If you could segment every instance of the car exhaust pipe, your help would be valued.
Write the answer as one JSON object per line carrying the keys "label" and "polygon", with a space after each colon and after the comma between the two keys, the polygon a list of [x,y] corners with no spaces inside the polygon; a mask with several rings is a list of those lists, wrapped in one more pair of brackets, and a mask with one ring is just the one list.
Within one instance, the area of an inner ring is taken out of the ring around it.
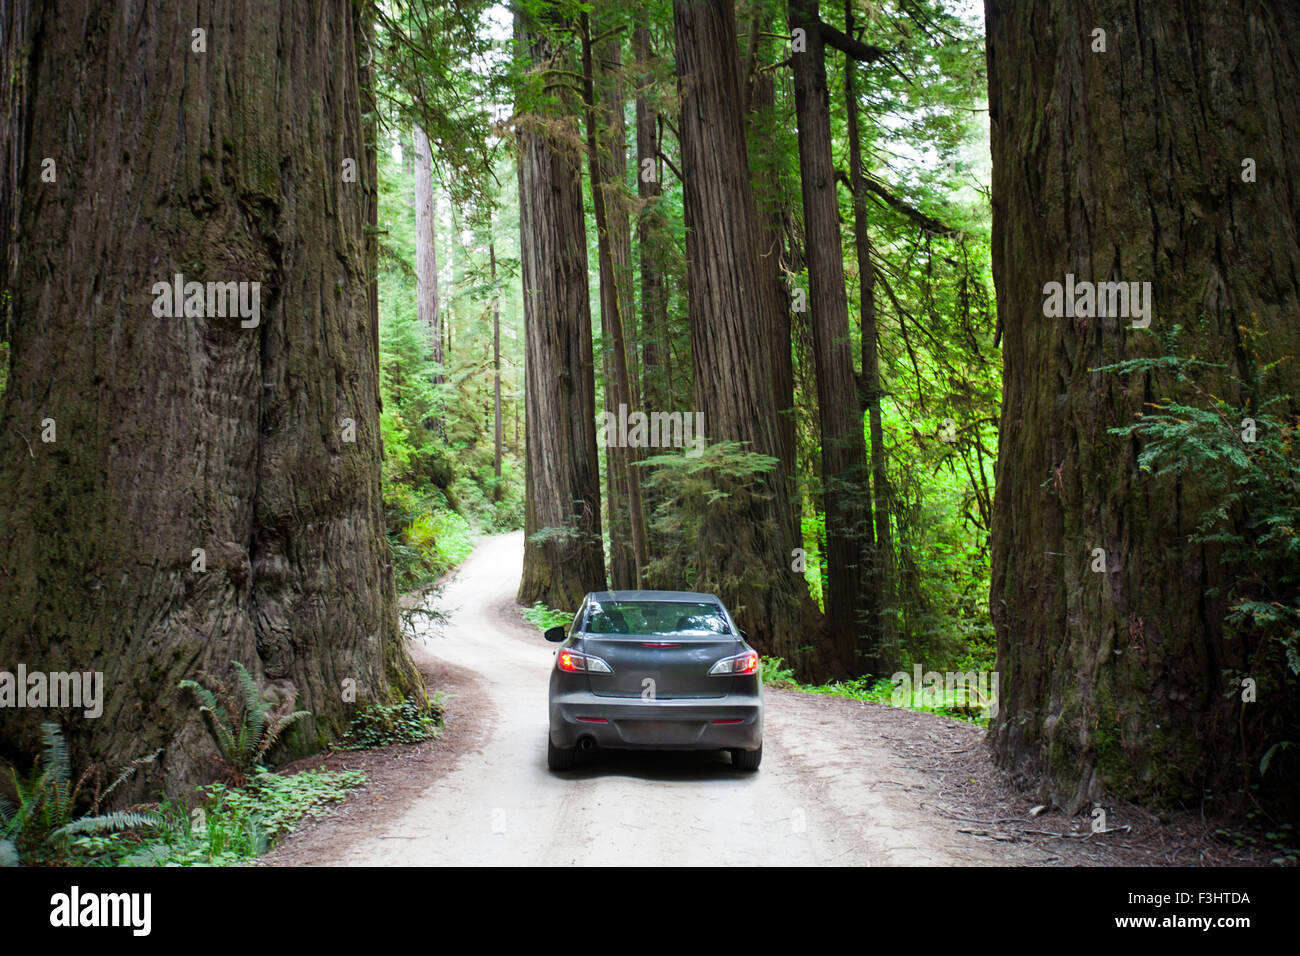
{"label": "car exhaust pipe", "polygon": [[578,741],[578,749],[581,751],[589,751],[594,749],[596,745],[596,742],[594,738],[590,736],[583,736]]}

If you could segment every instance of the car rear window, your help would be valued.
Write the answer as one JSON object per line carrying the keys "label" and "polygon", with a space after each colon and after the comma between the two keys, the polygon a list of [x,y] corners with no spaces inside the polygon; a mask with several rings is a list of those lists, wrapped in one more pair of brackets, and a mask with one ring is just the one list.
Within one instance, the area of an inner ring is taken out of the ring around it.
{"label": "car rear window", "polygon": [[687,630],[706,631],[723,634],[732,633],[721,607],[715,604],[667,601],[593,601],[589,602],[585,631],[589,633],[647,635],[668,633]]}

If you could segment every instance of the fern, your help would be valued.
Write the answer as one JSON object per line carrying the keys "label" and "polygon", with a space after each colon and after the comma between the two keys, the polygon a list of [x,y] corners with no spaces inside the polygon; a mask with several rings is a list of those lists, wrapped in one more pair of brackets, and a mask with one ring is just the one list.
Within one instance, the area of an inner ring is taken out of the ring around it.
{"label": "fern", "polygon": [[[1293,702],[1300,669],[1300,478],[1300,459],[1295,448],[1298,422],[1280,419],[1291,398],[1283,394],[1262,398],[1272,366],[1247,366],[1248,382],[1225,373],[1229,386],[1245,399],[1239,408],[1200,387],[1193,372],[1203,369],[1223,370],[1227,367],[1167,353],[1158,357],[1137,358],[1094,370],[1099,372],[1151,374],[1156,384],[1161,374],[1171,373],[1183,396],[1151,403],[1135,423],[1109,429],[1111,434],[1141,440],[1137,466],[1156,477],[1172,475],[1211,493],[1208,504],[1197,517],[1188,541],[1221,547],[1220,563],[1235,570],[1226,592],[1206,592],[1214,599],[1226,598],[1225,625],[1248,651],[1247,666],[1235,679],[1252,675],[1275,691],[1271,699],[1284,702],[1261,727],[1253,746],[1265,750],[1257,766],[1262,777],[1294,743],[1289,737],[1300,734],[1300,720]],[[1176,326],[1163,342],[1166,353],[1174,351],[1179,330]],[[1253,434],[1242,433],[1247,419],[1253,421]],[[1265,748],[1268,738],[1286,735]]]}
{"label": "fern", "polygon": [[257,682],[241,663],[233,660],[232,664],[239,686],[238,696],[210,675],[201,675],[199,681],[187,680],[180,682],[179,688],[194,692],[199,702],[199,711],[217,746],[228,777],[237,786],[241,786],[261,769],[261,762],[284,731],[295,722],[312,714],[307,710],[278,715],[271,704],[263,700]]}
{"label": "fern", "polygon": [[[46,721],[42,726],[42,752],[26,781],[11,769],[11,778],[18,804],[0,797],[0,865],[17,865],[24,850],[44,854],[66,834],[78,832],[93,832],[94,828],[122,828],[126,826],[146,826],[150,822],[146,814],[120,814],[98,815],[99,804],[143,765],[156,759],[161,750],[147,757],[140,758],[123,768],[110,787],[104,793],[99,791],[99,768],[91,763],[74,782],[66,741],[58,724]],[[84,787],[92,779],[96,788],[89,815],[77,819],[77,810]]]}
{"label": "fern", "polygon": [[58,829],[51,834],[53,840],[63,840],[79,834],[94,834],[121,830],[153,828],[159,825],[159,819],[155,814],[130,811],[122,811],[102,815],[82,817]]}

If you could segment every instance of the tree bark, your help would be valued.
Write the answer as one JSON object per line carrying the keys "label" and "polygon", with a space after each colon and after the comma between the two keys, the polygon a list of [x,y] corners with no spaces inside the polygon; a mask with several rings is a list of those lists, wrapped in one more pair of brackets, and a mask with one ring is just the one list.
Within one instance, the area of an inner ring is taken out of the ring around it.
{"label": "tree bark", "polygon": [[776,466],[764,476],[762,494],[745,494],[730,503],[725,521],[707,513],[698,531],[697,588],[717,591],[763,652],[783,657],[806,675],[834,672],[817,647],[810,655],[800,650],[809,643],[814,615],[802,576],[791,570],[792,534],[769,358],[763,338],[753,333],[752,307],[761,298],[757,219],[751,185],[733,7],[730,0],[675,0],[674,11],[681,126],[695,398],[711,441],[742,441],[750,451],[776,458]]}
{"label": "tree bark", "polygon": [[[791,502],[792,535],[797,542],[802,538],[798,500],[794,382],[791,341],[791,296],[783,270],[785,225],[784,202],[789,193],[774,161],[760,163],[755,175],[756,199],[760,247],[760,266],[765,337],[769,345],[774,404],[777,412],[781,459],[787,478],[786,494]],[[750,100],[752,116],[751,142],[760,143],[777,125],[774,82],[769,72],[755,74]],[[768,148],[779,149],[787,144],[778,143]]]}
{"label": "tree bark", "polygon": [[[866,508],[869,533],[867,543],[871,550],[869,593],[874,607],[872,622],[883,658],[896,647],[897,631],[894,615],[893,551],[890,524],[890,510],[881,413],[881,387],[879,369],[874,270],[866,198],[867,189],[862,157],[856,84],[857,60],[845,56],[845,94],[856,255],[860,274],[861,376],[862,400],[868,414],[870,442],[871,479],[870,484],[871,497]],[[854,36],[854,0],[845,0],[845,28],[848,37]],[[881,663],[891,667],[894,663],[882,659]]]}
{"label": "tree bark", "polygon": [[[16,147],[21,170],[16,269],[9,278],[14,313],[13,374],[0,411],[0,659],[36,670],[104,672],[105,699],[99,719],[60,713],[76,766],[90,759],[114,768],[162,746],[160,785],[172,791],[204,777],[213,746],[178,683],[205,671],[227,677],[232,659],[244,663],[273,696],[313,712],[287,739],[292,753],[310,753],[348,727],[342,681],[353,678],[362,697],[385,700],[421,687],[399,633],[381,499],[373,277],[375,244],[364,235],[372,210],[358,52],[365,23],[351,4],[228,0],[199,19],[158,5],[22,4],[30,31],[23,53],[36,77],[22,115],[3,125],[4,155]],[[189,282],[260,282],[257,326],[251,316],[161,315],[156,283],[171,284],[178,273]],[[43,711],[3,709],[0,737],[10,758],[36,751]],[[194,27],[206,29],[207,53],[192,52]],[[56,160],[57,180],[41,180],[44,157]],[[356,181],[344,181],[344,160],[355,160]],[[40,438],[47,418],[55,423],[52,442]]]}
{"label": "tree bark", "polygon": [[[561,93],[559,101],[537,106],[537,114],[522,116],[517,123],[522,288],[524,297],[526,406],[525,415],[526,477],[525,531],[527,535],[519,602],[530,605],[539,600],[553,608],[575,611],[587,592],[605,588],[595,427],[595,392],[584,214],[582,205],[575,106],[570,97]],[[556,24],[553,4],[545,7],[545,22],[515,11],[516,40],[525,48],[535,68],[550,73],[555,49],[545,30]]]}
{"label": "tree bark", "polygon": [[[648,412],[670,412],[673,408],[669,367],[667,361],[669,346],[668,291],[665,260],[671,239],[661,200],[662,194],[658,107],[653,96],[654,78],[650,32],[645,23],[639,23],[632,34],[637,87],[636,104],[636,169],[640,206],[636,233],[640,267],[641,311],[641,406]],[[643,505],[647,520],[647,552],[650,557],[663,553],[665,542],[661,541],[650,522],[660,501],[647,489],[643,489]],[[647,581],[652,586],[659,586],[663,581]]]}
{"label": "tree bark", "polygon": [[[593,48],[588,14],[581,13],[589,174],[597,232],[606,408],[617,419],[622,405],[630,416],[639,406],[629,368],[624,322],[634,318],[630,217],[625,196],[626,161],[620,47],[617,38],[602,44],[603,55]],[[618,431],[607,432],[607,475],[611,492],[607,507],[610,518],[610,574],[613,588],[639,589],[648,560],[644,512],[642,506],[638,447],[617,444]]]}
{"label": "tree bark", "polygon": [[822,480],[825,511],[827,572],[826,593],[827,626],[844,667],[854,674],[878,671],[878,646],[870,638],[868,623],[876,610],[869,601],[870,519],[862,419],[852,362],[830,126],[823,42],[817,0],[790,0],[789,27],[805,30],[806,50],[792,54],[806,245],[822,455]]}
{"label": "tree bark", "polygon": [[[1224,639],[1224,598],[1205,595],[1232,579],[1217,546],[1188,544],[1188,536],[1209,500],[1197,475],[1157,478],[1137,468],[1141,442],[1108,436],[1165,394],[1202,404],[1184,387],[1140,373],[1120,377],[1092,370],[1122,360],[1157,353],[1153,338],[1130,329],[1132,318],[1047,318],[1043,286],[1072,274],[1080,281],[1152,282],[1151,330],[1164,337],[1178,324],[1185,330],[1177,351],[1228,367],[1223,373],[1208,368],[1194,385],[1234,403],[1240,399],[1226,377],[1300,351],[1296,180],[1300,175],[1300,12],[1291,4],[1187,6],[1176,2],[1078,4],[1026,2],[987,2],[987,45],[993,166],[993,268],[1003,340],[1004,386],[993,522],[991,613],[997,632],[1002,704],[993,731],[997,756],[1049,799],[1071,811],[1103,797],[1200,801],[1207,786],[1220,793],[1228,765],[1238,759],[1236,706],[1222,671],[1242,666],[1242,641]],[[1278,370],[1293,415],[1300,371],[1293,360]],[[1269,330],[1248,355],[1240,332],[1245,325]],[[1242,182],[1242,160],[1257,162],[1258,182]],[[1093,28],[1106,28],[1106,52],[1093,52]],[[1104,572],[1093,572],[1096,548],[1104,549]]]}

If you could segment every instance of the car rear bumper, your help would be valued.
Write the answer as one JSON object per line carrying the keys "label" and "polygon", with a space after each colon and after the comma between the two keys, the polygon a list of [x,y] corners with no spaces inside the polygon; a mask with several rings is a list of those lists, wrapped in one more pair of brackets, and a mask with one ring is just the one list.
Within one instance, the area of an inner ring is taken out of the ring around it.
{"label": "car rear bumper", "polygon": [[550,703],[550,737],[555,746],[564,748],[575,747],[583,737],[590,737],[599,748],[611,749],[695,750],[700,749],[728,749],[757,750],[762,742],[763,706],[759,695],[730,694],[722,698],[653,700],[601,697],[582,690],[552,695]]}

